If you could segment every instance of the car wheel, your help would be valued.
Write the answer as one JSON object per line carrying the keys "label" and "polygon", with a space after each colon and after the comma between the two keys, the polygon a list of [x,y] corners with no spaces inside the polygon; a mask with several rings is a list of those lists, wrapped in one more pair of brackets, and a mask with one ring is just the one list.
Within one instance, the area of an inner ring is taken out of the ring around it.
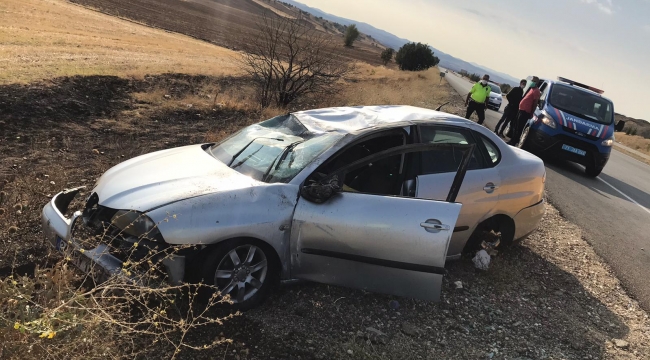
{"label": "car wheel", "polygon": [[522,132],[519,142],[517,145],[518,148],[525,150],[528,148],[527,143],[528,138],[530,131],[530,126],[526,126]]}
{"label": "car wheel", "polygon": [[205,295],[211,295],[217,290],[220,296],[227,297],[230,303],[229,307],[240,310],[246,310],[258,306],[264,301],[273,285],[277,282],[279,273],[279,265],[275,260],[275,255],[272,248],[264,243],[250,239],[235,239],[222,242],[209,254],[205,258],[202,274],[204,283],[215,287]]}
{"label": "car wheel", "polygon": [[586,166],[585,170],[585,174],[590,177],[597,177],[601,173],[603,169],[602,167],[590,166]]}

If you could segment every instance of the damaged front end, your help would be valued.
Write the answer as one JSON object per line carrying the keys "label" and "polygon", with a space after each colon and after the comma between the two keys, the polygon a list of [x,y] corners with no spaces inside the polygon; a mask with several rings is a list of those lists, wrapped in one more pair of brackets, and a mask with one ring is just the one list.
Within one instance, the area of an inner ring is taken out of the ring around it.
{"label": "damaged front end", "polygon": [[69,260],[98,283],[103,282],[114,276],[119,276],[138,283],[150,285],[165,280],[174,285],[180,284],[184,279],[185,271],[185,255],[195,252],[194,248],[177,249],[168,245],[164,240],[155,222],[143,213],[131,210],[118,210],[99,205],[99,196],[95,193],[88,197],[83,211],[76,211],[69,217],[65,216],[71,203],[84,187],[59,192],[44,208],[42,214],[43,229],[46,237],[55,249],[59,251]]}

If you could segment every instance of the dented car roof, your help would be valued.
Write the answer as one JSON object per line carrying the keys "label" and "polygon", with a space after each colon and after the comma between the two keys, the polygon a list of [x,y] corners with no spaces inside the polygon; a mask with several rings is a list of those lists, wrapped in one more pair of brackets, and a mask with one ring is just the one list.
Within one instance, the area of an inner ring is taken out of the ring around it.
{"label": "dented car roof", "polygon": [[411,106],[364,106],[362,107],[337,107],[304,111],[292,113],[309,131],[316,133],[332,131],[351,133],[370,128],[394,125],[398,123],[415,123],[421,121],[427,121],[438,120],[457,124],[460,123],[468,125],[474,124],[472,121],[450,114],[438,111]]}

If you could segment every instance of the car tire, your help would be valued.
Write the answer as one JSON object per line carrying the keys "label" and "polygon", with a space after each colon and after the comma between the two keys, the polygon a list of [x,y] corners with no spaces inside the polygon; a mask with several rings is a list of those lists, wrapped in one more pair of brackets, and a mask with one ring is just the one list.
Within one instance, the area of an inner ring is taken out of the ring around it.
{"label": "car tire", "polygon": [[517,145],[518,148],[525,150],[529,150],[528,141],[528,137],[530,133],[530,126],[526,126],[523,130],[518,144]]}
{"label": "car tire", "polygon": [[201,289],[201,298],[205,301],[218,291],[223,296],[229,295],[229,301],[224,303],[227,307],[238,310],[247,310],[259,306],[268,296],[273,286],[279,282],[279,266],[274,251],[267,243],[252,239],[232,239],[220,243],[205,256],[202,268],[202,283],[212,287]]}
{"label": "car tire", "polygon": [[585,173],[587,176],[595,178],[595,177],[599,176],[603,169],[602,167],[598,167],[591,165],[593,166],[586,166],[585,169]]}

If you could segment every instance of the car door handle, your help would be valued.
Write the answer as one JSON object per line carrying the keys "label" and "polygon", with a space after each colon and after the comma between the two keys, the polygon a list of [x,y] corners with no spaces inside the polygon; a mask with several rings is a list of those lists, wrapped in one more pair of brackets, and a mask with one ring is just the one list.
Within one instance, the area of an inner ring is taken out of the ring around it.
{"label": "car door handle", "polygon": [[494,184],[490,182],[491,183],[487,183],[484,188],[483,188],[485,192],[490,193],[494,192],[495,190],[499,188],[499,187]]}
{"label": "car door handle", "polygon": [[447,231],[451,230],[449,225],[441,224],[439,221],[435,220],[428,220],[427,222],[423,222],[419,225],[424,228],[429,232],[434,232]]}

